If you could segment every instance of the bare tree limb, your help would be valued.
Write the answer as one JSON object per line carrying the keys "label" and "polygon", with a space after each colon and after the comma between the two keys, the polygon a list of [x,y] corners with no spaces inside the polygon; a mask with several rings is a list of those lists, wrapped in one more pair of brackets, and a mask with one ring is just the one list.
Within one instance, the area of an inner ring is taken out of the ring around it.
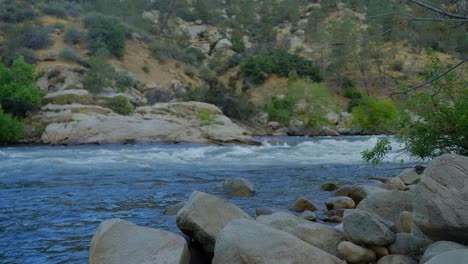
{"label": "bare tree limb", "polygon": [[411,2],[424,8],[443,16],[450,17],[456,19],[468,19],[468,17],[463,15],[453,13],[443,10],[432,5],[431,4],[421,0],[408,0]]}

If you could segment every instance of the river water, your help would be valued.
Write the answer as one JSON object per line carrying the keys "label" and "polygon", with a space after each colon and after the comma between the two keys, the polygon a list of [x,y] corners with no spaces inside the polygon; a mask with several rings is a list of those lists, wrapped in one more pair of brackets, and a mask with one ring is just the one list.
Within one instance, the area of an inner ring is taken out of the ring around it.
{"label": "river water", "polygon": [[[369,176],[394,176],[411,161],[408,157],[399,153],[400,145],[392,141],[394,150],[384,164],[377,166],[366,165],[362,162],[360,151],[373,147],[378,137],[347,137],[329,138],[277,137],[273,138],[260,138],[263,142],[262,146],[214,146],[185,144],[177,145],[151,144],[137,145],[75,146],[52,147],[46,146],[0,148],[0,263],[87,263],[88,249],[92,235],[101,221],[111,218],[122,218],[140,225],[178,232],[175,222],[175,217],[163,216],[161,211],[168,206],[187,199],[193,190],[199,190],[220,196],[239,206],[253,216],[257,206],[287,208],[298,196],[305,196],[323,207],[320,202],[330,194],[319,190],[320,182],[331,181],[339,184],[365,182]],[[223,194],[222,183],[225,179],[239,176],[247,178],[256,185],[258,194],[254,197],[242,198],[232,198]]]}

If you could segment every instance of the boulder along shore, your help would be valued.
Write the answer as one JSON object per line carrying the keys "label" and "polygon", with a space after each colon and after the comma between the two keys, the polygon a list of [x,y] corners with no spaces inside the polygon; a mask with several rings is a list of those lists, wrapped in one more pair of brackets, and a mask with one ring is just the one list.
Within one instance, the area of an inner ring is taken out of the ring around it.
{"label": "boulder along shore", "polygon": [[[427,168],[419,167],[405,170],[393,178],[373,177],[368,185],[352,185],[338,186],[332,183],[321,184],[321,190],[331,192],[331,196],[324,203],[326,210],[320,212],[312,201],[300,197],[287,209],[263,207],[256,210],[256,218],[245,213],[238,207],[218,197],[198,191],[193,192],[188,201],[182,202],[166,209],[164,214],[175,216],[177,225],[184,236],[161,230],[141,227],[120,219],[112,219],[104,221],[93,236],[89,253],[89,264],[140,263],[184,263],[248,264],[269,263],[348,263],[407,264],[426,263],[463,264],[468,260],[468,157],[451,154],[445,154],[431,161]],[[222,187],[227,194],[233,196],[251,196],[260,191],[245,178],[227,179]]]}

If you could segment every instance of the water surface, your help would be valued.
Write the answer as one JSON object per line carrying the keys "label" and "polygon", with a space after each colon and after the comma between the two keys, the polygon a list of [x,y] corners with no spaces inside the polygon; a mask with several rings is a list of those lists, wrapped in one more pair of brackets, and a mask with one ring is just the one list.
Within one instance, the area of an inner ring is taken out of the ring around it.
{"label": "water surface", "polygon": [[[394,176],[401,170],[402,162],[410,162],[409,158],[393,151],[385,164],[374,167],[363,164],[360,154],[362,150],[372,147],[377,141],[376,137],[305,138],[301,137],[262,138],[263,143],[261,147],[247,146],[214,146],[183,144],[179,145],[152,144],[138,145],[74,146],[53,147],[47,146],[0,148],[0,263],[87,263],[88,249],[92,235],[101,221],[111,218],[121,218],[141,225],[178,232],[174,217],[163,216],[162,212],[165,207],[187,199],[194,189],[221,196],[253,215],[257,206],[287,208],[298,196],[305,196],[322,206],[320,202],[330,194],[318,190],[321,182],[330,181],[342,184],[367,181],[368,176]],[[224,179],[241,176],[256,184],[258,195],[247,198],[233,198],[225,196],[222,191],[222,183]],[[393,142],[393,150],[402,148],[397,143]]]}

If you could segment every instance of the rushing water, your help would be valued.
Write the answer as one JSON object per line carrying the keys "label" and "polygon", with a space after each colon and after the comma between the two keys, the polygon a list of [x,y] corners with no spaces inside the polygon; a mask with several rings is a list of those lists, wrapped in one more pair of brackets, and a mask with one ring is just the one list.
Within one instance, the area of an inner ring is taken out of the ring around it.
{"label": "rushing water", "polygon": [[[133,145],[83,146],[49,147],[45,146],[0,148],[0,263],[86,263],[90,239],[100,222],[109,218],[122,218],[138,224],[177,232],[174,217],[163,216],[162,212],[165,207],[187,199],[193,190],[200,190],[226,198],[252,215],[258,205],[285,208],[299,196],[305,196],[319,204],[328,194],[319,190],[320,183],[327,181],[339,183],[366,182],[369,175],[394,176],[401,168],[401,161],[410,162],[409,157],[392,152],[386,163],[375,167],[363,164],[360,154],[362,150],[372,147],[377,142],[377,137],[301,138],[264,138],[264,144],[260,147],[246,146],[166,145],[162,144]],[[256,185],[258,195],[246,198],[233,198],[225,196],[222,191],[222,183],[225,178],[244,176]],[[397,143],[392,143],[394,151],[401,148]]]}

